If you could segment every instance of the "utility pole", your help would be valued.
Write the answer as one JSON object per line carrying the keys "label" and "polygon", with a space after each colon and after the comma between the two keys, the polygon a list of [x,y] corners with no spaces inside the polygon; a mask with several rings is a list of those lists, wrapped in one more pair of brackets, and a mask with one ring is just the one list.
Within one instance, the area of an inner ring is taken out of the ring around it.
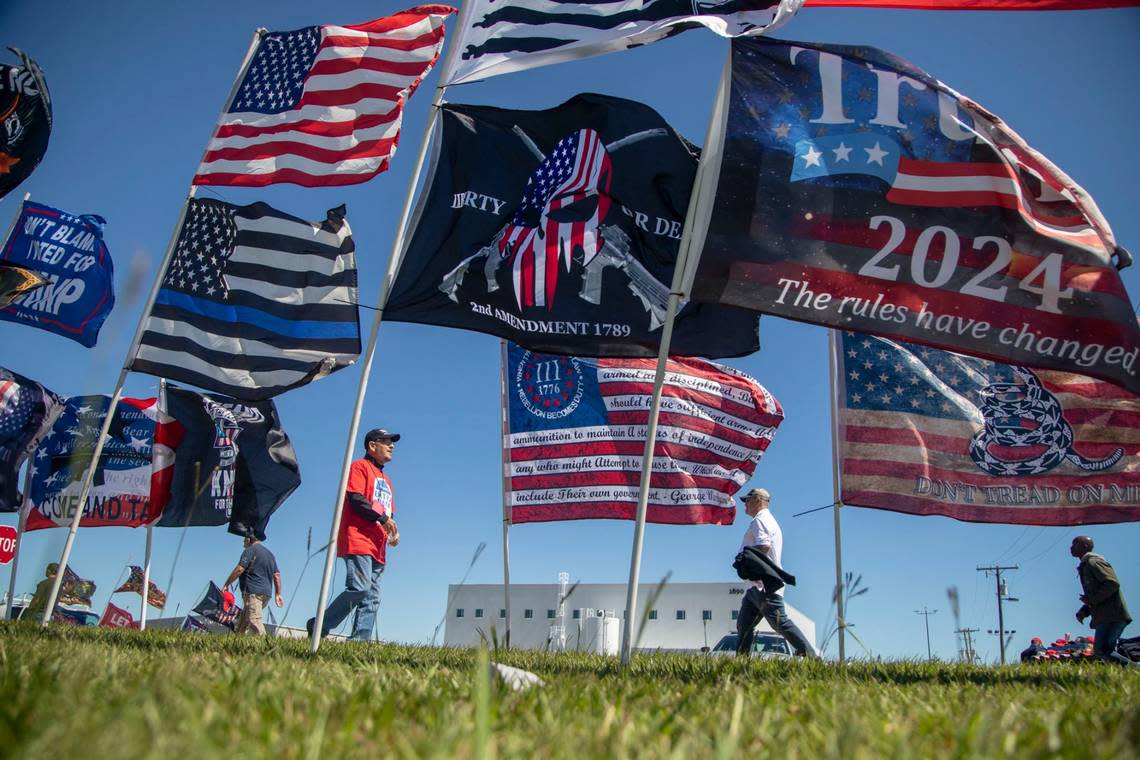
{"label": "utility pole", "polygon": [[954,631],[962,637],[963,645],[960,655],[961,659],[966,662],[972,664],[976,663],[976,654],[973,647],[971,634],[979,631],[979,629],[964,628],[960,628]]}
{"label": "utility pole", "polygon": [[929,610],[924,606],[922,611],[915,610],[915,614],[922,615],[924,616],[925,627],[926,631],[926,641],[928,653],[928,660],[933,660],[929,632],[929,616],[937,613],[937,610]]}
{"label": "utility pole", "polygon": [[1018,601],[1018,599],[1008,596],[1008,587],[1002,580],[1002,572],[1008,570],[1018,570],[1019,566],[995,566],[978,566],[977,571],[985,572],[988,576],[991,572],[995,574],[998,611],[998,621],[999,625],[998,632],[1000,648],[1000,664],[1006,665],[1006,633],[1004,628],[1003,601]]}

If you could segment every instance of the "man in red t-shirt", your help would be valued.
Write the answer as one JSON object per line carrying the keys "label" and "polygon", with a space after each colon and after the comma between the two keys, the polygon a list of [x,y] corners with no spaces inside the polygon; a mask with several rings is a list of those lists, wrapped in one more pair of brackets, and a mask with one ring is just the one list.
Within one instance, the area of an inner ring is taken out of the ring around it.
{"label": "man in red t-shirt", "polygon": [[[351,612],[356,611],[351,640],[370,641],[380,600],[380,580],[385,567],[387,545],[396,546],[400,539],[394,515],[395,509],[391,482],[382,469],[392,458],[395,444],[401,436],[383,429],[373,429],[365,435],[365,457],[353,462],[350,468],[337,544],[337,555],[345,560],[347,573],[345,590],[333,600],[325,612],[322,636],[339,626]],[[311,635],[315,618],[310,618],[306,625]]]}

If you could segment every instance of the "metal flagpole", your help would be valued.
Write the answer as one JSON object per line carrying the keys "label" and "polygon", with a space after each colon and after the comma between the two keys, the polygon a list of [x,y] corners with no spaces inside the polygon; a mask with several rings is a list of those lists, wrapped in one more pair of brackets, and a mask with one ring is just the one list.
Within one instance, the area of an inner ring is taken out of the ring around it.
{"label": "metal flagpole", "polygon": [[[8,593],[8,604],[6,612],[9,620],[13,619],[12,612],[17,573],[20,548],[26,527],[27,511],[23,502],[20,503],[18,523],[11,569]],[[15,229],[22,212],[22,205],[30,199],[31,193],[25,192],[21,205],[16,211],[3,239],[5,242],[9,239]],[[35,457],[33,451],[26,465],[24,483],[23,496],[25,501],[30,491],[32,469]]]}
{"label": "metal flagpole", "polygon": [[842,566],[841,535],[841,508],[839,439],[838,418],[837,409],[839,401],[838,393],[839,385],[837,374],[837,358],[838,344],[835,330],[829,330],[829,372],[831,391],[832,465],[834,502],[833,506],[836,585],[835,597],[836,609],[838,651],[840,664],[845,663],[845,632],[846,624],[844,614],[844,582]]}
{"label": "metal flagpole", "polygon": [[[436,90],[419,150],[409,181],[409,185],[389,257],[388,266],[378,297],[368,344],[362,356],[361,374],[346,443],[341,475],[335,497],[329,542],[310,642],[310,654],[318,651],[336,556],[336,548],[343,509],[344,494],[354,453],[364,399],[368,384],[380,326],[389,291],[401,263],[416,189],[438,117],[446,86],[440,83]],[[438,81],[444,82],[449,74],[457,48],[449,45]],[[463,24],[469,13],[470,2],[463,4],[459,23]]]}
{"label": "metal flagpole", "polygon": [[502,434],[502,447],[501,452],[503,509],[502,520],[503,562],[505,626],[505,648],[510,649],[511,629],[509,542],[509,528],[511,524],[509,439],[510,431],[509,419],[508,376],[508,357],[507,342],[500,339],[501,351],[501,390],[502,410],[501,414]]}
{"label": "metal flagpole", "polygon": [[[625,625],[622,636],[621,664],[629,666],[632,652],[632,633],[639,617],[636,607],[642,549],[661,397],[675,317],[683,295],[689,291],[687,285],[690,254],[697,241],[694,237],[698,207],[703,195],[707,196],[709,186],[702,181],[702,171],[707,167],[719,162],[719,150],[709,150],[709,146],[722,142],[717,130],[723,131],[722,115],[726,105],[731,77],[731,49],[723,70],[706,137],[706,147],[702,154],[698,167],[684,225],[678,256],[674,271],[658,355],[651,406],[646,431],[646,443],[644,452],[627,590]],[[703,241],[703,232],[699,239]]]}
{"label": "metal flagpole", "polygon": [[[16,570],[19,565],[19,546],[24,540],[24,529],[27,524],[27,511],[22,504],[19,508],[19,519],[16,525],[16,545],[11,556],[11,573],[8,578],[8,606],[7,610],[8,620],[15,620],[11,614],[11,606],[16,596]],[[27,485],[32,480],[30,475],[24,475],[24,493],[27,493]]]}
{"label": "metal flagpole", "polygon": [[[141,597],[142,598],[139,624],[139,630],[145,630],[148,612],[153,532],[153,520],[145,526],[146,531],[145,548]],[[167,384],[165,378],[160,378],[159,383],[158,409],[160,418],[166,411],[166,388]],[[154,447],[152,441],[152,457]]]}
{"label": "metal flagpole", "polygon": [[[189,204],[196,194],[197,186],[192,183],[181,210],[139,321],[97,439],[91,461],[87,467],[79,497],[60,559],[58,570],[40,625],[46,626],[52,616],[74,541],[91,488],[96,468],[103,450],[106,437],[125,384],[130,365],[137,351],[147,321],[172,258],[180,230],[185,219]],[[242,79],[255,53],[265,29],[258,29],[254,34],[249,48],[220,115],[228,111]]]}
{"label": "metal flagpole", "polygon": [[25,203],[31,198],[31,192],[26,192],[22,200],[21,206],[18,207],[10,223],[3,239],[3,241],[7,241],[11,236],[23,211],[22,206]]}
{"label": "metal flagpole", "polygon": [[151,560],[153,526],[147,524],[146,529],[146,536],[143,575],[141,594],[141,608],[139,624],[139,630],[145,630],[147,617],[149,598],[149,587]]}

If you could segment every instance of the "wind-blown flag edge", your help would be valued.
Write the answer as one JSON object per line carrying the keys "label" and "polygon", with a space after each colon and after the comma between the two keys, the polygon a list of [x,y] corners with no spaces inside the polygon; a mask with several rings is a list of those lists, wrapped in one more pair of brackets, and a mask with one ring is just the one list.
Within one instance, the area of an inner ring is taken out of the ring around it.
{"label": "wind-blown flag edge", "polygon": [[[730,28],[729,19],[733,16],[750,14],[758,11],[743,11],[729,14],[685,15],[680,14],[659,19],[650,19],[651,23],[629,31],[587,43],[571,40],[568,45],[537,51],[523,51],[512,56],[505,56],[501,62],[491,62],[483,66],[464,64],[463,53],[456,51],[454,62],[444,76],[441,87],[478,81],[494,76],[606,54],[658,41],[696,24],[725,37],[761,34],[784,25],[799,9],[804,0],[772,0],[769,7],[772,12],[770,20],[758,25],[750,22],[737,22],[740,26],[752,28],[736,30]],[[469,28],[461,27],[455,30],[451,44],[456,47],[469,46],[468,37],[472,36]],[[560,30],[590,28],[584,25],[565,24],[557,25]],[[492,31],[486,35],[488,40],[508,36]],[[539,28],[544,25],[527,22],[519,25]],[[499,10],[512,5],[510,1],[500,4]],[[475,25],[473,10],[470,19],[472,29]],[[595,18],[600,15],[595,11],[589,15]],[[489,29],[496,24],[483,25]],[[476,0],[470,0],[471,6],[475,5]]]}

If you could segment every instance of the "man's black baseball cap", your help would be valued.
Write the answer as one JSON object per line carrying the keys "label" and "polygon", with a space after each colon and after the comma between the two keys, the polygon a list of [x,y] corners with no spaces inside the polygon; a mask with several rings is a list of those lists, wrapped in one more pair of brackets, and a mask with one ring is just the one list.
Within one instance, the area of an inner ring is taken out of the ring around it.
{"label": "man's black baseball cap", "polygon": [[385,429],[377,428],[369,431],[366,435],[364,440],[366,445],[374,441],[389,440],[393,442],[398,442],[401,438],[400,434],[391,432]]}

